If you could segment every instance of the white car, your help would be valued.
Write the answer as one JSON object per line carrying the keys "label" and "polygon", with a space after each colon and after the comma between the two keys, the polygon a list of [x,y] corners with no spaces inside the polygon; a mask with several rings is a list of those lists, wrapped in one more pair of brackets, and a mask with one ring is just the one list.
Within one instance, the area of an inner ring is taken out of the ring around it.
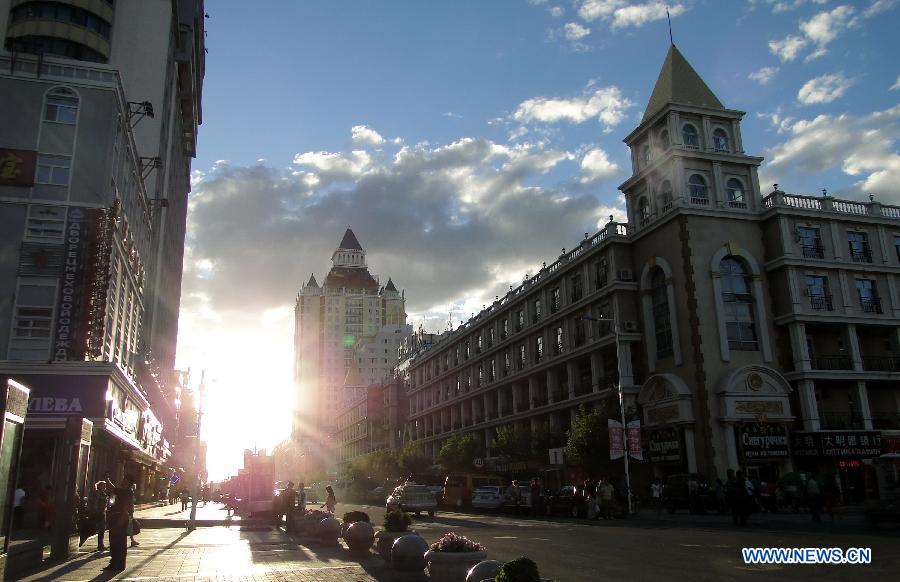
{"label": "white car", "polygon": [[485,509],[496,510],[501,508],[506,504],[505,488],[501,486],[483,486],[475,489],[472,498],[472,507],[478,509]]}
{"label": "white car", "polygon": [[423,511],[427,511],[430,516],[434,516],[437,505],[437,501],[427,486],[414,484],[405,484],[395,488],[386,501],[386,507],[387,511],[398,510],[415,513],[417,516]]}

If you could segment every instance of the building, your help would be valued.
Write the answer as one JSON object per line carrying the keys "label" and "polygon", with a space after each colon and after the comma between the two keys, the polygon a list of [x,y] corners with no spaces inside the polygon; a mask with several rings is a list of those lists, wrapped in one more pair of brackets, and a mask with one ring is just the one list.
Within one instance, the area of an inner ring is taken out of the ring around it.
{"label": "building", "polygon": [[205,57],[203,0],[128,2],[62,0],[53,2],[0,0],[0,125],[0,296],[0,373],[32,387],[24,444],[22,478],[35,488],[57,480],[61,470],[49,454],[67,417],[79,416],[94,421],[89,467],[78,483],[127,473],[138,478],[138,497],[145,500],[159,494],[158,477],[169,472],[170,441],[175,429],[178,382],[173,371],[191,160],[195,155]]}
{"label": "building", "polygon": [[795,470],[838,475],[846,501],[896,493],[897,465],[888,454],[900,441],[900,207],[881,204],[872,197],[863,201],[787,194],[776,186],[763,196],[756,173],[762,158],[745,153],[740,133],[744,113],[726,108],[673,44],[669,50],[640,125],[625,140],[632,153],[633,175],[620,186],[627,204],[628,224],[612,222],[580,242],[410,363],[408,384],[410,436],[436,454],[444,440],[454,432],[472,432],[488,455],[497,426],[518,425],[534,433],[564,433],[579,408],[615,397],[617,382],[623,387],[627,417],[642,421],[646,478],[689,471],[724,478],[727,469],[745,468],[752,477],[768,481]]}
{"label": "building", "polygon": [[342,412],[366,397],[366,387],[389,377],[396,363],[399,344],[411,331],[406,323],[405,296],[396,287],[390,278],[384,287],[369,272],[366,262],[366,254],[352,230],[348,228],[332,257],[333,265],[320,287],[313,274],[297,296],[295,311],[295,378],[298,388],[294,427],[294,439],[308,442],[309,448],[320,450],[337,427],[335,421]]}

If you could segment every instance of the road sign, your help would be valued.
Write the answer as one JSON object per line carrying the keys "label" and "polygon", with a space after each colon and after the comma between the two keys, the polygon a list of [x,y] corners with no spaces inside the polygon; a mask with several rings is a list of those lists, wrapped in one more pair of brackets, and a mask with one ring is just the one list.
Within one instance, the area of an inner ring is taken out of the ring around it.
{"label": "road sign", "polygon": [[477,468],[482,468],[484,465],[484,459],[482,458],[475,458],[473,461],[473,465]]}
{"label": "road sign", "polygon": [[550,448],[549,453],[550,465],[564,465],[563,449],[561,448]]}

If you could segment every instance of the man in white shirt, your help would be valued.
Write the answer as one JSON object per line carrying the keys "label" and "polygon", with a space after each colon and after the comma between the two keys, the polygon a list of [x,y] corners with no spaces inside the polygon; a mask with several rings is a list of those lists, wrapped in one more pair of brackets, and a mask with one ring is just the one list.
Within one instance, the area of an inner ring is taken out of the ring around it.
{"label": "man in white shirt", "polygon": [[663,507],[662,504],[662,484],[660,480],[656,479],[651,485],[651,491],[653,503],[657,510],[657,514],[661,515]]}
{"label": "man in white shirt", "polygon": [[24,510],[23,501],[26,495],[25,490],[20,486],[15,489],[13,501],[13,523],[15,528],[22,528]]}

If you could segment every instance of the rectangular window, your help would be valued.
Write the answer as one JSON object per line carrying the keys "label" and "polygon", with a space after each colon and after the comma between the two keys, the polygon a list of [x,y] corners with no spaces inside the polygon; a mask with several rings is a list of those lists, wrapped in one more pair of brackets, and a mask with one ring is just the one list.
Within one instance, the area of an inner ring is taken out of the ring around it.
{"label": "rectangular window", "polygon": [[894,235],[895,252],[896,254],[897,260],[900,261],[900,235]]}
{"label": "rectangular window", "polygon": [[850,231],[847,233],[848,241],[848,245],[851,258],[853,262],[863,262],[872,263],[871,251],[867,239],[867,232]]}
{"label": "rectangular window", "polygon": [[807,275],[805,279],[806,291],[810,301],[810,308],[817,310],[822,310],[833,311],[833,306],[829,291],[827,277],[821,276]]}
{"label": "rectangular window", "polygon": [[76,100],[62,96],[54,96],[50,95],[47,99],[44,115],[44,120],[58,123],[69,124],[75,124],[77,119],[78,103]]}
{"label": "rectangular window", "polygon": [[824,251],[818,228],[801,226],[797,228],[797,234],[804,258],[824,258]]}
{"label": "rectangular window", "polygon": [[519,370],[525,369],[526,361],[526,347],[523,343],[519,348]]}
{"label": "rectangular window", "polygon": [[571,301],[575,302],[579,301],[582,297],[583,292],[582,287],[582,279],[580,274],[572,276],[570,280],[571,290]]}
{"label": "rectangular window", "polygon": [[542,359],[544,354],[543,351],[543,337],[537,337],[535,343],[535,361],[539,363]]}
{"label": "rectangular window", "polygon": [[550,307],[551,313],[555,313],[559,310],[560,306],[560,290],[558,287],[551,290],[551,303]]}
{"label": "rectangular window", "polygon": [[561,326],[556,328],[556,343],[554,347],[555,349],[555,353],[558,354],[562,353],[564,351],[563,334],[563,329]]}
{"label": "rectangular window", "polygon": [[29,205],[25,237],[27,241],[50,242],[63,242],[66,217],[66,207],[52,206]]}
{"label": "rectangular window", "polygon": [[856,279],[856,287],[860,301],[861,310],[867,313],[882,313],[880,299],[877,294],[876,281],[869,279]]}
{"label": "rectangular window", "polygon": [[509,333],[509,323],[508,319],[504,319],[502,322],[501,327],[501,334],[500,336],[501,340],[505,340],[508,337]]}
{"label": "rectangular window", "polygon": [[49,352],[56,291],[56,284],[50,284],[24,281],[19,283],[8,357],[12,360],[45,361],[49,360]]}
{"label": "rectangular window", "polygon": [[60,186],[68,186],[69,180],[71,159],[65,158],[55,157],[40,155],[37,160],[36,183]]}
{"label": "rectangular window", "polygon": [[522,330],[524,326],[525,322],[525,315],[523,309],[519,309],[517,312],[516,330],[517,332]]}
{"label": "rectangular window", "polygon": [[533,315],[535,323],[540,320],[542,316],[542,308],[540,299],[536,299],[534,302],[534,313]]}

